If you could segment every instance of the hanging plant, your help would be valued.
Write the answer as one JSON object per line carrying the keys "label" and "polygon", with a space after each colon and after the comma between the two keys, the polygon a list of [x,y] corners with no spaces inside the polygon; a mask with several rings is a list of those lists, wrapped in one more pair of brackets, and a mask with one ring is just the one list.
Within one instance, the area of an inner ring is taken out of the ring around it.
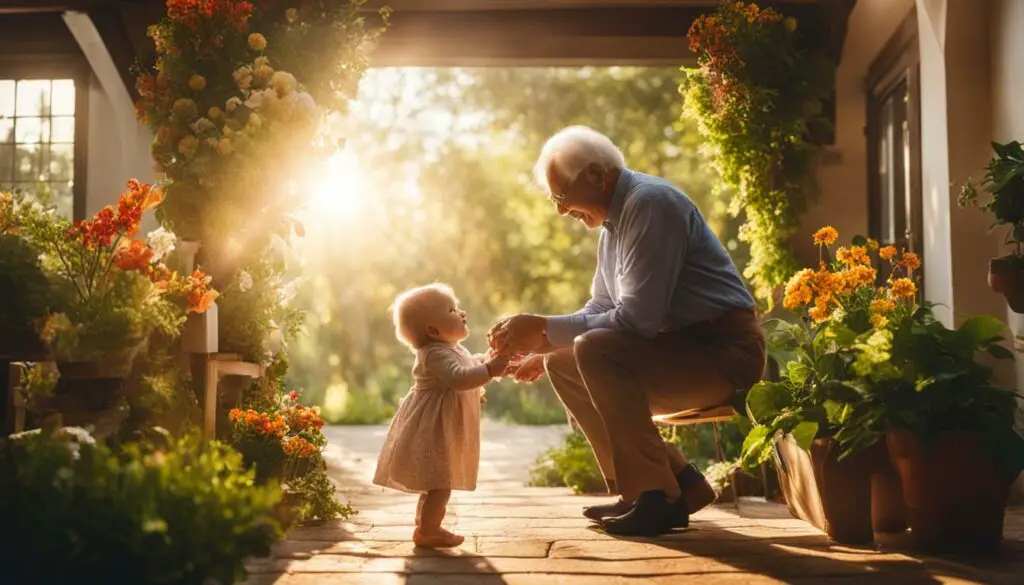
{"label": "hanging plant", "polygon": [[725,187],[733,193],[729,210],[735,217],[743,210],[746,220],[740,230],[740,239],[750,245],[750,259],[745,272],[759,298],[771,307],[773,292],[797,267],[788,245],[808,200],[814,192],[813,164],[817,146],[813,139],[830,126],[822,107],[832,88],[832,62],[803,48],[796,21],[770,9],[760,9],[755,3],[738,1],[721,2],[713,13],[696,19],[688,32],[691,51],[697,56],[696,68],[685,68],[686,79],[680,89],[685,101],[683,115],[695,119],[699,131],[714,155],[713,160]]}

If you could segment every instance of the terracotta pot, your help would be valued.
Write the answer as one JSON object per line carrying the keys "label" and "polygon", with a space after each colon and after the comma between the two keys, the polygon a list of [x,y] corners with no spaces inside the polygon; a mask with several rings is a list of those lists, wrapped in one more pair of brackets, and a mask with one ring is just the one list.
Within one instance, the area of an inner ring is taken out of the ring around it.
{"label": "terracotta pot", "polygon": [[873,542],[871,485],[871,460],[867,453],[857,453],[839,461],[840,448],[837,442],[830,438],[814,439],[811,448],[811,459],[825,517],[825,531],[831,539],[844,544],[868,544]]}
{"label": "terracotta pot", "polygon": [[1024,271],[1020,267],[1020,261],[1005,258],[995,258],[990,259],[988,279],[988,284],[992,290],[1003,295],[1011,309],[1017,313],[1024,313]]}
{"label": "terracotta pot", "polygon": [[900,478],[911,530],[911,541],[916,548],[934,552],[996,552],[1001,546],[1004,516],[1011,482],[994,464],[988,456],[977,433],[962,431],[943,432],[926,443],[907,430],[895,429],[887,432],[887,443],[890,455]]}
{"label": "terracotta pot", "polygon": [[107,355],[95,360],[85,361],[58,360],[57,365],[61,378],[70,380],[117,379],[123,380],[129,375],[135,358],[142,347],[143,343],[142,342],[119,352]]}
{"label": "terracotta pot", "polygon": [[870,462],[871,510],[871,521],[876,543],[891,537],[904,534],[908,527],[907,512],[899,476],[891,461],[885,441],[880,441],[866,450],[864,455]]}

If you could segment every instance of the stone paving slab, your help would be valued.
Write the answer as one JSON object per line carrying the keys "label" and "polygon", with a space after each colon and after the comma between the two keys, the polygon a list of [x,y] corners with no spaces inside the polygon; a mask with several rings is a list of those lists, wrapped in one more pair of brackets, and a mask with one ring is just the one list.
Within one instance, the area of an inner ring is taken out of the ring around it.
{"label": "stone paving slab", "polygon": [[416,496],[382,489],[369,483],[384,431],[382,427],[328,427],[330,442],[327,457],[331,473],[360,513],[351,519],[298,528],[274,547],[272,557],[250,561],[248,585],[674,585],[685,582],[759,585],[777,583],[858,585],[863,584],[1024,584],[1024,513],[1008,514],[1006,554],[995,560],[934,559],[891,548],[884,550],[836,545],[812,526],[791,517],[784,506],[743,498],[738,510],[730,504],[706,509],[692,517],[690,528],[655,539],[613,539],[580,517],[580,507],[608,500],[602,497],[573,495],[565,488],[526,488],[526,471],[538,452],[556,443],[565,429],[510,427],[488,423],[484,425],[483,458],[478,491],[454,494],[445,526],[468,537],[464,545],[449,551],[420,550],[410,543]]}

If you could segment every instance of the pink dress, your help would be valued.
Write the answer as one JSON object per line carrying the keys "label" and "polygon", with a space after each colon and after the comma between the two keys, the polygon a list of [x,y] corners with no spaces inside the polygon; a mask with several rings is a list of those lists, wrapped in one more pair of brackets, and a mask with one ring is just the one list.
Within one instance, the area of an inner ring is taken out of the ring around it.
{"label": "pink dress", "polygon": [[432,343],[418,350],[413,370],[414,386],[403,399],[392,421],[380,454],[374,479],[374,484],[412,493],[445,489],[470,491],[475,489],[478,475],[480,443],[480,405],[483,386],[491,379],[482,356],[475,356],[460,344]]}

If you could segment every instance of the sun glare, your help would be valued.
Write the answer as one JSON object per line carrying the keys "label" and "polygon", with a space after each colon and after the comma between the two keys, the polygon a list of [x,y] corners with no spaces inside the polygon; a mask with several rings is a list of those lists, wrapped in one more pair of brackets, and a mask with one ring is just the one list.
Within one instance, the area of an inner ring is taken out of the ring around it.
{"label": "sun glare", "polygon": [[311,219],[319,219],[335,222],[348,218],[357,220],[365,210],[364,204],[369,196],[369,187],[365,172],[361,169],[359,159],[349,150],[343,150],[331,156],[326,162],[319,177],[314,181],[310,195],[308,211]]}

